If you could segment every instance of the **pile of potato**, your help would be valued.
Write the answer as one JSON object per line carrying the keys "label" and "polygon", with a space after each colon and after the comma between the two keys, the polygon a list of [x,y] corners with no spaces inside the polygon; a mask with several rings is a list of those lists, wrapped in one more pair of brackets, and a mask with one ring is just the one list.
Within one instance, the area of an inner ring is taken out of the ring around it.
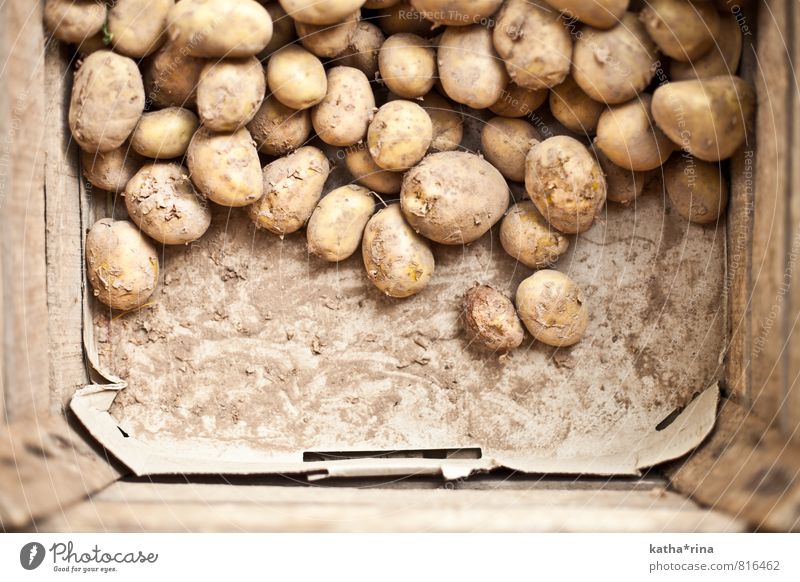
{"label": "pile of potato", "polygon": [[[477,240],[499,223],[499,240],[507,253],[535,272],[518,286],[515,306],[499,291],[480,284],[465,293],[464,326],[472,341],[485,349],[506,352],[523,342],[523,325],[539,342],[564,347],[580,341],[590,317],[580,287],[565,274],[548,269],[569,247],[569,237],[589,230],[608,200],[628,205],[639,196],[651,172],[660,168],[673,208],[688,220],[701,224],[717,222],[726,207],[727,185],[718,164],[742,146],[755,101],[751,87],[737,76],[743,35],[723,1],[650,0],[643,8],[626,0],[344,0],[114,0],[46,0],[45,24],[54,37],[76,45],[80,56],[69,108],[69,127],[82,152],[82,172],[94,186],[123,195],[130,221],[101,219],[89,231],[86,243],[88,275],[96,297],[113,309],[133,310],[146,304],[157,286],[159,271],[157,244],[187,244],[201,237],[212,222],[208,203],[245,208],[255,225],[281,237],[304,228],[309,252],[329,262],[342,261],[361,248],[367,278],[384,294],[402,299],[421,292],[434,275],[435,255],[430,242],[462,246]],[[325,192],[332,163],[313,138],[342,149],[354,183]],[[480,154],[462,148],[463,117],[483,108],[494,116],[483,126]],[[534,111],[545,106],[566,131],[541,138]],[[513,203],[507,181],[523,183],[529,200]]]}

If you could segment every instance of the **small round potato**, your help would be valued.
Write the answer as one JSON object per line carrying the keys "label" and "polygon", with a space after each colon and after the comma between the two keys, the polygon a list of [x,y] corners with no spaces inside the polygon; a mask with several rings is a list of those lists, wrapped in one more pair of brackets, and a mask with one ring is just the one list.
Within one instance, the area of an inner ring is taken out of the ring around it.
{"label": "small round potato", "polygon": [[619,203],[625,205],[629,204],[635,200],[642,194],[645,184],[650,176],[648,172],[641,172],[631,171],[620,167],[613,163],[598,148],[595,152],[599,163],[606,177],[607,187],[607,200]]}
{"label": "small round potato", "polygon": [[337,24],[329,25],[317,25],[304,23],[297,21],[295,25],[297,34],[303,46],[312,53],[321,58],[330,58],[338,56],[346,50],[357,30],[360,17],[360,11],[356,11]]}
{"label": "small round potato", "polygon": [[430,116],[432,124],[432,138],[430,150],[434,152],[441,151],[451,151],[459,148],[463,137],[464,130],[462,116],[449,101],[432,90],[422,98],[419,103]]}
{"label": "small round potato", "polygon": [[198,117],[190,110],[178,107],[171,107],[164,109],[144,113],[131,136],[131,147],[138,153],[145,157],[165,159],[182,157],[186,152],[193,136],[199,125]]}
{"label": "small round potato", "polygon": [[546,0],[547,4],[561,11],[566,18],[574,18],[597,29],[607,29],[617,25],[627,9],[629,4],[629,0]]}
{"label": "small round potato", "polygon": [[159,271],[158,253],[152,242],[145,238],[134,224],[125,220],[115,221],[109,218],[104,218],[96,222],[89,231],[86,238],[87,275],[95,297],[103,303],[116,310],[127,311],[141,307],[149,300],[157,286]]}
{"label": "small round potato", "polygon": [[411,5],[418,10],[422,17],[439,25],[458,26],[465,26],[475,24],[485,25],[489,23],[489,19],[501,6],[504,0],[471,0],[467,1],[461,0],[410,0]]}
{"label": "small round potato", "polygon": [[156,162],[143,166],[128,183],[125,190],[125,203],[130,218],[143,232],[160,243],[173,245],[187,244],[200,238],[210,226],[211,214],[207,202],[196,193],[186,170],[180,164]]}
{"label": "small round potato", "polygon": [[126,143],[118,148],[102,153],[81,151],[81,167],[84,177],[95,187],[111,192],[120,192],[124,191],[126,184],[140,168],[144,162],[142,158],[129,148]]}
{"label": "small round potato", "polygon": [[308,223],[306,234],[309,252],[327,261],[338,262],[349,257],[357,250],[367,223],[374,212],[375,202],[369,190],[361,186],[347,185],[338,188],[325,195],[315,209]]}
{"label": "small round potato", "polygon": [[264,5],[271,18],[273,25],[273,32],[269,42],[265,48],[258,55],[259,59],[263,61],[267,60],[271,54],[283,47],[292,44],[297,38],[294,21],[286,13],[281,5],[275,0]]}
{"label": "small round potato", "polygon": [[404,215],[414,230],[433,241],[450,245],[468,244],[478,239],[502,218],[509,204],[509,191],[508,186],[499,171],[486,161],[473,153],[452,151],[431,154],[405,174],[401,194],[401,204]]}
{"label": "small round potato", "polygon": [[434,258],[427,241],[414,232],[404,219],[398,204],[392,204],[376,213],[367,223],[362,242],[362,256],[369,280],[381,291],[390,297],[403,298],[419,293],[427,286],[434,272],[435,265]]}
{"label": "small round potato", "polygon": [[514,83],[509,83],[507,87],[502,91],[500,99],[489,108],[492,113],[504,117],[511,117],[515,118],[528,116],[541,106],[547,100],[549,89],[541,89],[533,90],[519,86]]}
{"label": "small round potato", "polygon": [[498,53],[505,61],[505,65],[511,80],[520,86],[535,90],[552,87],[563,82],[570,70],[572,53],[572,40],[559,13],[546,5],[537,3],[537,0],[508,0],[500,12],[493,33],[494,46]]}
{"label": "small round potato", "polygon": [[511,208],[501,222],[500,233],[500,241],[503,248],[509,255],[523,264],[533,269],[539,269],[549,266],[568,250],[569,240],[566,236],[552,228],[541,215],[532,202],[528,201],[522,201]]}
{"label": "small round potato", "polygon": [[685,154],[673,156],[664,166],[664,182],[673,208],[684,218],[694,223],[703,224],[716,223],[726,210],[729,190],[727,182],[718,164],[701,161]]}
{"label": "small round potato", "polygon": [[273,96],[286,106],[298,110],[307,109],[319,103],[324,99],[328,89],[328,85],[324,67],[321,61],[315,56],[302,47],[295,45],[289,45],[274,53],[270,58],[267,67],[267,81]]}
{"label": "small round potato", "polygon": [[102,0],[47,0],[44,7],[44,23],[47,30],[57,39],[68,43],[79,44],[100,32],[106,22],[107,12],[105,4]]}
{"label": "small round potato", "polygon": [[719,30],[719,14],[712,2],[684,0],[649,0],[639,15],[648,33],[664,54],[679,61],[689,62],[704,55],[713,47]]}
{"label": "small round potato", "polygon": [[554,270],[540,270],[523,281],[517,289],[516,300],[517,311],[525,326],[535,339],[545,344],[556,347],[564,347],[576,344],[583,336],[588,325],[589,315],[583,294],[575,282],[566,275]]}
{"label": "small round potato", "polygon": [[69,111],[69,126],[75,140],[83,150],[93,152],[106,152],[119,147],[128,139],[136,125],[144,109],[145,101],[143,82],[136,64],[132,59],[104,50],[90,54],[75,74]]}
{"label": "small round potato", "polygon": [[437,53],[439,73],[444,91],[452,100],[475,109],[483,109],[495,104],[500,98],[508,83],[508,75],[502,61],[497,54],[492,43],[492,33],[487,29],[477,25],[470,26],[448,27],[442,36]]}
{"label": "small round potato", "polygon": [[360,70],[350,67],[339,66],[329,70],[327,74],[328,91],[323,100],[311,110],[312,125],[320,139],[326,143],[336,146],[349,146],[364,140],[375,109],[375,99],[368,79]]}
{"label": "small round potato", "polygon": [[272,21],[268,12],[263,6],[254,0],[179,0],[171,10],[168,17],[168,35],[170,40],[183,50],[185,54],[197,57],[214,58],[239,58],[257,55],[265,48],[271,39],[273,30]]}
{"label": "small round potato", "polygon": [[329,162],[322,151],[312,146],[304,146],[290,154],[265,166],[263,172],[263,197],[248,208],[249,215],[258,228],[263,228],[281,236],[297,231],[305,225],[317,205],[330,170]]}
{"label": "small round potato", "polygon": [[605,178],[596,159],[580,141],[567,136],[553,136],[532,147],[527,156],[525,183],[527,193],[540,212],[551,225],[562,232],[572,234],[584,232],[589,229],[605,204],[607,187]]}
{"label": "small round potato", "polygon": [[541,140],[539,133],[531,124],[524,120],[512,118],[494,117],[484,125],[481,134],[481,146],[483,154],[489,162],[497,168],[506,179],[518,182],[523,182],[525,178],[525,162],[527,154],[531,147]]}
{"label": "small round potato", "polygon": [[524,338],[524,330],[512,302],[503,294],[490,286],[476,284],[465,293],[462,308],[462,319],[465,332],[471,344],[488,351],[505,353],[520,346]]}
{"label": "small round potato", "polygon": [[436,54],[431,45],[431,41],[416,35],[405,33],[389,36],[379,51],[379,68],[381,77],[391,91],[401,97],[410,99],[423,96],[433,88],[436,75]]}
{"label": "small round potato", "polygon": [[180,47],[168,41],[145,62],[144,69],[144,79],[147,92],[147,100],[153,102],[162,107],[174,106],[192,108],[196,105],[196,91],[201,73],[206,63],[206,59],[185,55]]}
{"label": "small round potato", "polygon": [[386,35],[391,35],[401,33],[410,33],[425,37],[431,36],[435,33],[434,28],[436,25],[431,21],[426,19],[412,6],[407,2],[400,2],[380,10],[375,16],[375,21]]}
{"label": "small round potato", "polygon": [[263,193],[263,182],[259,157],[254,143],[246,128],[242,128],[231,134],[215,134],[202,126],[194,135],[187,151],[187,162],[191,179],[198,191],[212,201],[223,206],[238,207],[249,205],[260,199]]}
{"label": "small round potato", "polygon": [[674,60],[669,64],[670,80],[676,81],[708,78],[723,75],[734,75],[738,69],[742,52],[743,37],[741,29],[733,14],[725,14],[720,16],[719,32],[716,36],[714,46],[705,54],[688,62]]}
{"label": "small round potato", "polygon": [[164,41],[166,37],[167,20],[170,10],[175,4],[175,0],[115,0],[108,9],[107,29],[111,37],[112,45],[117,52],[136,59],[144,57],[154,52]]}
{"label": "small round potato", "polygon": [[344,21],[348,16],[357,10],[364,4],[364,0],[330,0],[326,1],[314,0],[280,0],[281,5],[289,16],[297,22],[319,25],[330,25]]}
{"label": "small round potato", "polygon": [[347,47],[335,60],[333,64],[356,68],[363,72],[369,80],[374,80],[379,69],[378,62],[379,51],[385,39],[383,32],[375,25],[369,22],[359,21]]}
{"label": "small round potato", "polygon": [[385,169],[395,171],[403,170],[412,167],[424,157],[432,142],[433,130],[431,118],[423,108],[411,101],[398,100],[388,102],[380,108],[369,125],[367,140],[369,151],[376,164]]}
{"label": "small round potato", "polygon": [[403,177],[402,173],[385,170],[375,163],[365,144],[361,144],[347,149],[345,162],[348,169],[358,183],[380,194],[399,194]]}
{"label": "small round potato", "polygon": [[295,110],[287,107],[270,95],[265,98],[260,108],[247,127],[256,143],[259,151],[265,154],[278,157],[285,155],[303,145],[312,131],[312,127],[309,110]]}
{"label": "small round potato", "polygon": [[260,62],[255,56],[243,59],[225,59],[208,63],[201,73],[197,90],[197,105],[200,118],[204,126],[215,132],[233,132],[250,122],[260,107],[266,91],[266,82],[264,72]]}
{"label": "small round potato", "polygon": [[550,109],[554,117],[569,130],[581,134],[592,135],[595,131],[601,114],[605,108],[603,104],[593,100],[584,92],[571,76],[568,76],[562,84],[552,88],[549,98]]}

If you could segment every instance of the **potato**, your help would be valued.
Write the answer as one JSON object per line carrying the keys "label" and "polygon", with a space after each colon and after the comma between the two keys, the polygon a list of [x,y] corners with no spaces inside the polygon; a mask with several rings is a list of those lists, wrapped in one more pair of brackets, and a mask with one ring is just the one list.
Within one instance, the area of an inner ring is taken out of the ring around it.
{"label": "potato", "polygon": [[350,67],[339,66],[329,70],[327,74],[328,91],[323,100],[312,109],[311,114],[312,125],[320,139],[326,143],[336,146],[348,146],[362,141],[366,135],[375,107],[374,96],[368,79],[360,70]]}
{"label": "potato", "polygon": [[569,240],[566,236],[552,228],[541,215],[532,202],[528,201],[522,201],[511,208],[501,222],[500,233],[500,241],[504,250],[512,257],[528,267],[535,269],[539,269],[549,266],[568,250]]}
{"label": "potato", "polygon": [[281,236],[297,231],[305,225],[317,205],[330,170],[329,162],[322,151],[312,146],[304,146],[294,152],[267,165],[263,171],[263,197],[248,208],[249,215],[258,228],[263,228]]}
{"label": "potato", "polygon": [[328,88],[328,83],[322,62],[315,56],[300,46],[290,45],[279,50],[271,56],[267,66],[267,80],[269,89],[277,100],[286,106],[298,110],[307,109],[319,103],[325,98]]}
{"label": "potato", "polygon": [[608,30],[600,30],[585,26],[581,30],[581,34],[574,46],[572,74],[575,81],[590,98],[601,103],[616,104],[627,102],[645,89],[649,84],[655,74],[657,59],[657,48],[636,15],[627,11],[618,25]]}
{"label": "potato", "polygon": [[141,157],[131,150],[127,143],[118,148],[102,153],[81,151],[81,167],[84,177],[95,187],[111,192],[120,192],[124,191],[126,184],[140,168],[144,161]]}
{"label": "potato", "polygon": [[461,0],[410,0],[411,5],[419,11],[423,18],[441,25],[458,26],[465,26],[473,24],[487,24],[490,16],[494,14],[502,4],[504,0],[471,0],[467,1]]}
{"label": "potato", "polygon": [[451,103],[433,90],[421,98],[420,104],[430,117],[432,125],[432,139],[430,147],[430,151],[449,151],[458,149],[463,138],[464,129],[462,116]]}
{"label": "potato", "polygon": [[79,44],[100,32],[105,24],[107,13],[105,3],[101,0],[47,0],[44,7],[44,23],[47,30],[56,39],[69,43]]}
{"label": "potato", "polygon": [[638,172],[627,170],[618,166],[612,162],[599,149],[595,152],[599,163],[606,177],[607,187],[607,200],[619,203],[625,205],[630,204],[642,194],[645,184],[650,177],[650,173],[646,172]]}
{"label": "potato", "polygon": [[501,219],[509,204],[509,189],[503,177],[497,169],[475,154],[464,152],[442,152],[429,155],[419,164],[407,172],[403,181],[400,201],[404,216],[415,230],[427,238],[439,243],[453,245],[470,243],[478,239]]}
{"label": "potato", "polygon": [[465,331],[470,343],[482,349],[494,352],[507,352],[521,345],[524,338],[524,331],[513,304],[505,295],[489,286],[476,284],[465,293],[464,298],[461,317]]}
{"label": "potato", "polygon": [[734,75],[738,69],[741,57],[743,37],[741,29],[734,16],[730,14],[720,15],[719,32],[716,36],[714,46],[705,54],[688,62],[673,60],[670,64],[669,70],[671,80],[676,81],[706,78],[723,75]]}
{"label": "potato", "polygon": [[395,171],[406,169],[412,167],[423,158],[432,142],[433,128],[431,119],[427,112],[418,105],[410,101],[396,100],[385,104],[378,110],[368,128],[367,142],[371,156],[377,165],[385,169]]}
{"label": "potato", "polygon": [[574,18],[597,29],[607,29],[616,26],[629,6],[629,0],[546,0],[547,4],[563,12],[565,17]]}
{"label": "potato", "polygon": [[439,73],[444,90],[451,99],[475,109],[487,108],[497,102],[508,83],[508,76],[502,60],[498,56],[492,44],[492,35],[489,30],[477,25],[459,27],[448,27],[442,36],[437,53]]}
{"label": "potato", "polygon": [[164,41],[166,37],[167,20],[170,10],[175,4],[175,0],[115,0],[109,7],[108,14],[107,29],[111,36],[113,48],[119,53],[134,58],[142,58],[154,52]]}
{"label": "potato", "polygon": [[374,80],[379,69],[378,62],[379,51],[385,39],[383,32],[375,25],[369,22],[359,21],[357,27],[350,40],[347,47],[334,61],[336,65],[352,67],[361,70],[369,80]]}
{"label": "potato", "polygon": [[149,300],[157,286],[159,270],[158,254],[153,244],[141,235],[138,228],[128,221],[115,221],[109,218],[104,218],[96,222],[88,232],[85,243],[87,266],[87,276],[93,289],[93,295],[104,304],[116,310],[127,311],[141,307]]}
{"label": "potato", "polygon": [[419,293],[427,286],[434,272],[435,265],[434,258],[427,241],[415,233],[404,219],[398,204],[392,204],[376,213],[367,223],[362,240],[362,256],[369,280],[381,291],[390,297],[403,298]]}
{"label": "potato", "polygon": [[381,77],[389,89],[394,93],[405,98],[415,98],[423,96],[433,88],[436,75],[436,52],[431,46],[431,41],[416,35],[405,33],[389,36],[384,43],[379,52],[379,68]]}
{"label": "potato", "polygon": [[714,45],[719,29],[719,15],[714,5],[706,2],[694,2],[687,0],[649,0],[639,15],[648,33],[664,54],[676,60],[689,62],[707,53]]}
{"label": "potato", "polygon": [[143,82],[135,62],[127,57],[104,50],[90,54],[75,74],[68,117],[70,130],[76,141],[83,150],[93,152],[106,152],[119,147],[127,140],[137,123],[143,111],[145,103]]}
{"label": "potato", "polygon": [[273,24],[273,30],[271,38],[267,45],[258,55],[259,59],[264,61],[273,53],[281,48],[294,42],[297,38],[294,21],[286,13],[281,5],[276,1],[265,4],[264,6],[269,14]]}
{"label": "potato", "polygon": [[502,91],[501,96],[494,104],[489,107],[490,111],[499,116],[516,118],[530,115],[547,100],[549,89],[541,89],[533,90],[519,86],[512,82]]}
{"label": "potato", "polygon": [[563,82],[570,70],[572,51],[572,40],[559,13],[544,5],[530,0],[508,0],[500,11],[493,33],[493,40],[496,51],[505,61],[505,65],[511,80],[520,86],[532,89],[540,89],[552,87]]}
{"label": "potato", "polygon": [[266,91],[266,82],[264,72],[260,62],[255,56],[241,59],[226,59],[207,63],[201,73],[197,90],[197,107],[200,118],[204,126],[215,132],[233,132],[250,122],[260,107]]}
{"label": "potato", "polygon": [[362,144],[347,149],[345,162],[348,169],[358,183],[380,194],[400,194],[403,174],[398,172],[393,172],[383,169],[375,163],[370,154],[366,145]]}
{"label": "potato", "polygon": [[708,79],[680,81],[660,86],[653,95],[652,113],[657,125],[671,140],[696,157],[706,161],[717,161],[727,159],[745,142],[747,131],[746,125],[752,117],[755,105],[755,94],[751,85],[739,77],[720,76]]}
{"label": "potato", "polygon": [[375,21],[387,36],[400,33],[410,33],[425,37],[433,36],[434,23],[428,20],[423,18],[419,12],[407,2],[400,2],[377,12],[375,17]]}
{"label": "potato", "polygon": [[344,21],[348,16],[357,10],[364,4],[364,0],[330,0],[326,1],[314,0],[279,0],[286,13],[297,22],[319,25],[330,25]]}
{"label": "potato", "polygon": [[246,206],[260,199],[264,191],[259,156],[252,139],[246,128],[242,128],[231,134],[216,134],[202,126],[194,135],[187,151],[187,162],[191,179],[198,191],[212,201],[223,206],[235,207]]}
{"label": "potato", "polygon": [[105,35],[101,32],[100,32],[81,42],[77,49],[79,54],[84,58],[89,55],[100,50],[107,50],[108,48]]}
{"label": "potato", "polygon": [[174,106],[192,108],[196,105],[196,91],[201,73],[206,63],[205,59],[185,55],[180,47],[168,41],[145,63],[143,76],[147,92],[147,102],[153,102],[162,107]]}
{"label": "potato", "polygon": [[309,220],[306,234],[309,252],[327,261],[338,262],[349,257],[357,250],[367,223],[374,212],[375,202],[369,190],[361,186],[353,185],[346,185],[333,190],[322,198]]}
{"label": "potato", "polygon": [[211,214],[207,202],[196,193],[186,169],[177,163],[154,162],[141,168],[125,187],[125,204],[131,220],[146,234],[160,243],[173,245],[187,244],[200,238],[210,226]]}
{"label": "potato", "polygon": [[553,136],[532,147],[527,156],[525,183],[527,193],[540,212],[551,225],[562,232],[571,234],[584,232],[592,226],[595,218],[603,208],[606,198],[607,186],[604,176],[596,159],[580,141],[567,136]]}
{"label": "potato", "polygon": [[272,21],[268,12],[263,6],[254,0],[180,0],[171,10],[168,17],[168,38],[190,56],[212,58],[237,58],[257,55],[266,47],[272,37],[273,29]]}
{"label": "potato", "polygon": [[303,46],[318,57],[325,58],[336,57],[346,50],[357,30],[361,12],[357,10],[339,23],[331,25],[316,25],[299,22],[295,23],[297,34]]}
{"label": "potato", "polygon": [[517,311],[525,326],[535,339],[545,344],[556,347],[564,347],[574,345],[582,338],[588,325],[589,312],[582,293],[575,282],[566,275],[554,270],[539,270],[519,284],[516,296]]}
{"label": "potato", "polygon": [[483,155],[506,179],[518,182],[523,182],[525,177],[525,164],[526,156],[531,147],[540,141],[541,137],[535,128],[529,123],[521,119],[494,117],[484,125],[481,134],[481,146]]}
{"label": "potato", "polygon": [[166,159],[183,157],[186,152],[193,136],[199,125],[198,117],[190,110],[178,107],[170,107],[165,109],[148,112],[143,114],[130,138],[131,146],[135,151],[145,157]]}
{"label": "potato", "polygon": [[729,186],[718,164],[701,161],[684,154],[673,156],[664,166],[664,181],[672,206],[681,216],[694,223],[703,224],[716,223],[724,213],[727,205]]}
{"label": "potato", "polygon": [[296,110],[288,108],[272,96],[267,96],[256,114],[247,127],[260,152],[272,156],[282,156],[296,149],[304,144],[312,131],[312,127],[309,110]]}
{"label": "potato", "polygon": [[593,100],[586,94],[574,80],[572,76],[568,76],[562,84],[552,88],[549,97],[550,110],[555,118],[569,130],[581,134],[593,135],[596,129],[599,118],[605,108],[603,104]]}
{"label": "potato", "polygon": [[625,169],[635,171],[645,171],[657,168],[667,160],[675,148],[670,139],[654,124],[651,113],[652,96],[644,94],[628,103],[606,109],[599,119],[595,144],[613,163]]}

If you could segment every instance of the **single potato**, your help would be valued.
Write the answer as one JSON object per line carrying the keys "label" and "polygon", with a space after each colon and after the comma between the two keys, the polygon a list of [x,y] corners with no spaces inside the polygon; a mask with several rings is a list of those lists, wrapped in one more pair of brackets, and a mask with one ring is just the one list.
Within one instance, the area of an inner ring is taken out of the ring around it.
{"label": "single potato", "polygon": [[436,76],[436,54],[430,40],[406,32],[388,37],[379,51],[379,68],[381,77],[389,89],[398,96],[409,99],[421,97],[429,92],[433,88]]}
{"label": "single potato", "polygon": [[386,35],[391,35],[401,33],[410,33],[425,37],[431,36],[435,33],[434,28],[436,25],[431,21],[426,19],[412,6],[407,2],[400,2],[391,6],[379,10],[375,16],[375,21]]}
{"label": "single potato", "polygon": [[300,46],[294,45],[289,45],[274,53],[270,58],[267,67],[267,81],[271,92],[275,98],[288,107],[299,110],[307,109],[319,103],[325,98],[328,88],[328,83],[322,62],[315,56]]}
{"label": "single potato", "polygon": [[312,53],[321,58],[329,58],[336,57],[345,51],[351,42],[357,30],[360,17],[360,10],[349,15],[341,22],[331,25],[319,25],[303,23],[298,21],[295,24],[297,34],[303,46]]}
{"label": "single potato", "polygon": [[532,202],[528,201],[522,201],[511,208],[501,222],[500,233],[500,242],[506,253],[526,266],[535,269],[541,269],[551,265],[569,249],[569,239],[564,235],[551,227],[541,215]]}
{"label": "single potato", "polygon": [[439,25],[458,26],[465,26],[475,24],[485,25],[490,23],[490,17],[502,6],[503,0],[410,0],[411,5],[418,10],[422,17]]}
{"label": "single potato", "polygon": [[527,154],[531,147],[539,142],[541,138],[537,130],[525,120],[512,118],[494,117],[484,125],[481,134],[481,146],[483,155],[506,179],[518,182],[523,182],[525,178],[525,162]]}
{"label": "single potato", "polygon": [[607,29],[616,26],[628,8],[629,0],[546,0],[547,4],[559,10],[568,18],[574,18],[597,29]]}
{"label": "single potato", "polygon": [[668,193],[672,207],[684,218],[694,223],[703,224],[717,223],[727,208],[729,186],[718,164],[697,160],[685,154],[673,156],[664,166],[664,183]]}
{"label": "single potato", "polygon": [[520,346],[524,338],[524,330],[512,302],[503,294],[490,286],[476,284],[465,293],[461,313],[464,329],[470,344],[487,351],[504,353]]}
{"label": "single potato", "polygon": [[369,125],[367,136],[367,142],[371,156],[377,165],[387,170],[396,171],[407,169],[415,165],[424,157],[432,142],[433,130],[431,118],[423,108],[411,101],[397,100],[388,102],[380,108]]}
{"label": "single potato", "polygon": [[329,0],[325,1],[315,0],[280,0],[280,3],[287,14],[297,22],[319,25],[329,25],[341,22],[358,9],[364,4],[364,0]]}
{"label": "single potato", "polygon": [[47,0],[44,7],[44,23],[47,30],[54,38],[68,43],[79,44],[92,37],[101,31],[106,21],[107,11],[105,4],[102,0]]}
{"label": "single potato", "polygon": [[432,124],[432,141],[429,149],[433,152],[450,151],[458,149],[463,138],[464,130],[462,116],[449,101],[432,90],[420,99],[419,103],[430,117]]}
{"label": "single potato", "polygon": [[576,344],[584,335],[588,325],[589,315],[587,306],[581,290],[573,280],[566,275],[554,270],[540,270],[523,281],[517,289],[516,300],[517,311],[525,326],[535,339],[545,344],[556,347],[566,347]]}
{"label": "single potato", "polygon": [[676,81],[708,78],[723,75],[735,75],[740,63],[743,39],[742,31],[735,17],[729,13],[720,15],[719,33],[715,36],[715,42],[711,49],[703,55],[688,62],[674,60],[669,64],[670,80]]}
{"label": "single potato", "polygon": [[166,37],[167,20],[170,10],[175,6],[175,0],[115,0],[108,9],[107,27],[114,50],[126,56],[138,59],[151,54],[163,43]]}
{"label": "single potato", "polygon": [[295,110],[287,107],[270,95],[265,98],[261,106],[247,127],[260,152],[268,155],[277,157],[285,155],[305,144],[311,133],[312,127],[309,110]]}
{"label": "single potato", "polygon": [[689,62],[704,55],[713,47],[720,28],[720,18],[716,8],[711,2],[683,0],[649,0],[639,15],[648,33],[665,55],[680,61]]}
{"label": "single potato", "polygon": [[183,50],[177,45],[168,41],[145,62],[143,69],[143,74],[148,102],[152,102],[162,107],[174,106],[179,107],[194,108],[196,104],[196,93],[200,75],[206,63],[205,59],[183,54]]}
{"label": "single potato", "polygon": [[549,102],[551,112],[556,119],[569,130],[580,134],[593,135],[596,129],[601,114],[605,108],[603,104],[593,100],[584,92],[571,76],[568,76],[563,83],[555,87],[550,91]]}
{"label": "single potato", "polygon": [[375,163],[365,143],[347,149],[345,163],[356,182],[380,194],[399,194],[401,189],[403,174],[399,172],[394,172],[383,169]]}
{"label": "single potato", "polygon": [[369,80],[375,80],[379,69],[378,60],[380,48],[385,40],[383,32],[374,24],[364,21],[360,21],[346,48],[334,61],[335,65],[352,67],[362,71]]}
{"label": "single potato", "polygon": [[638,198],[642,194],[645,184],[651,176],[651,172],[642,172],[632,171],[619,167],[610,160],[598,148],[595,153],[602,169],[606,177],[607,187],[607,200],[626,205],[631,203]]}
{"label": "single potato", "polygon": [[508,74],[492,43],[492,33],[487,29],[477,25],[447,28],[442,36],[437,53],[437,63],[442,85],[448,97],[454,101],[476,109],[486,108],[496,103],[500,98],[508,83]]}
{"label": "single potato", "polygon": [[282,6],[276,0],[265,4],[264,5],[271,18],[273,25],[273,32],[267,46],[257,55],[262,62],[267,60],[273,53],[283,47],[294,43],[297,39],[294,20],[288,16]]}
{"label": "single potato", "polygon": [[266,83],[264,72],[260,62],[255,56],[241,59],[224,59],[206,64],[201,73],[197,90],[197,106],[200,119],[203,125],[212,131],[228,133],[235,131],[250,122],[260,107],[265,95]]}
{"label": "single potato", "polygon": [[350,67],[339,66],[329,70],[327,74],[328,91],[323,100],[311,110],[311,119],[314,129],[321,140],[333,146],[349,146],[364,140],[375,110],[375,99],[368,79],[360,70]]}
{"label": "single potato", "polygon": [[118,148],[105,152],[91,152],[81,151],[81,167],[83,175],[93,186],[107,191],[116,193],[124,191],[126,184],[145,162],[137,153],[131,150],[127,143]]}
{"label": "single potato", "polygon": [[514,83],[509,83],[507,87],[502,91],[501,96],[494,104],[489,107],[490,111],[499,116],[515,118],[529,116],[541,106],[548,99],[549,89],[541,89],[533,90],[518,86]]}
{"label": "single potato", "polygon": [[200,125],[197,116],[190,110],[178,107],[169,107],[164,109],[144,113],[140,119],[130,138],[131,147],[142,156],[158,159],[180,158],[184,156],[194,134]]}
{"label": "single potato", "polygon": [[357,250],[362,238],[364,230],[375,209],[375,202],[369,190],[361,186],[347,185],[338,188],[325,195],[315,209],[309,221],[306,234],[309,252],[327,261],[338,262],[349,257]]}

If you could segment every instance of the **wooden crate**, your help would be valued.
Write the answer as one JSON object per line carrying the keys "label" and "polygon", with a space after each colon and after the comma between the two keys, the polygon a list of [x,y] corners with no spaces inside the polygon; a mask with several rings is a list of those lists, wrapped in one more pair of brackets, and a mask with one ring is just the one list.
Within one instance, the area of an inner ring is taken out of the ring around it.
{"label": "wooden crate", "polygon": [[247,531],[369,530],[374,531],[735,531],[754,529],[783,531],[800,529],[800,386],[800,280],[794,274],[800,242],[800,146],[799,96],[793,63],[799,56],[795,40],[800,16],[792,0],[756,0],[743,14],[756,39],[747,36],[742,73],[757,86],[759,110],[749,141],[731,162],[732,188],[728,220],[726,297],[730,330],[725,365],[725,395],[713,433],[691,456],[636,479],[555,479],[542,476],[494,475],[448,483],[422,478],[400,480],[390,484],[370,480],[340,481],[317,486],[279,478],[134,479],[87,435],[66,410],[71,394],[91,380],[83,349],[84,324],[79,172],[76,147],[70,144],[65,117],[70,79],[65,73],[66,48],[46,43],[41,24],[41,2],[14,0],[1,4],[0,101],[0,323],[4,339],[0,345],[0,524],[4,530]]}

